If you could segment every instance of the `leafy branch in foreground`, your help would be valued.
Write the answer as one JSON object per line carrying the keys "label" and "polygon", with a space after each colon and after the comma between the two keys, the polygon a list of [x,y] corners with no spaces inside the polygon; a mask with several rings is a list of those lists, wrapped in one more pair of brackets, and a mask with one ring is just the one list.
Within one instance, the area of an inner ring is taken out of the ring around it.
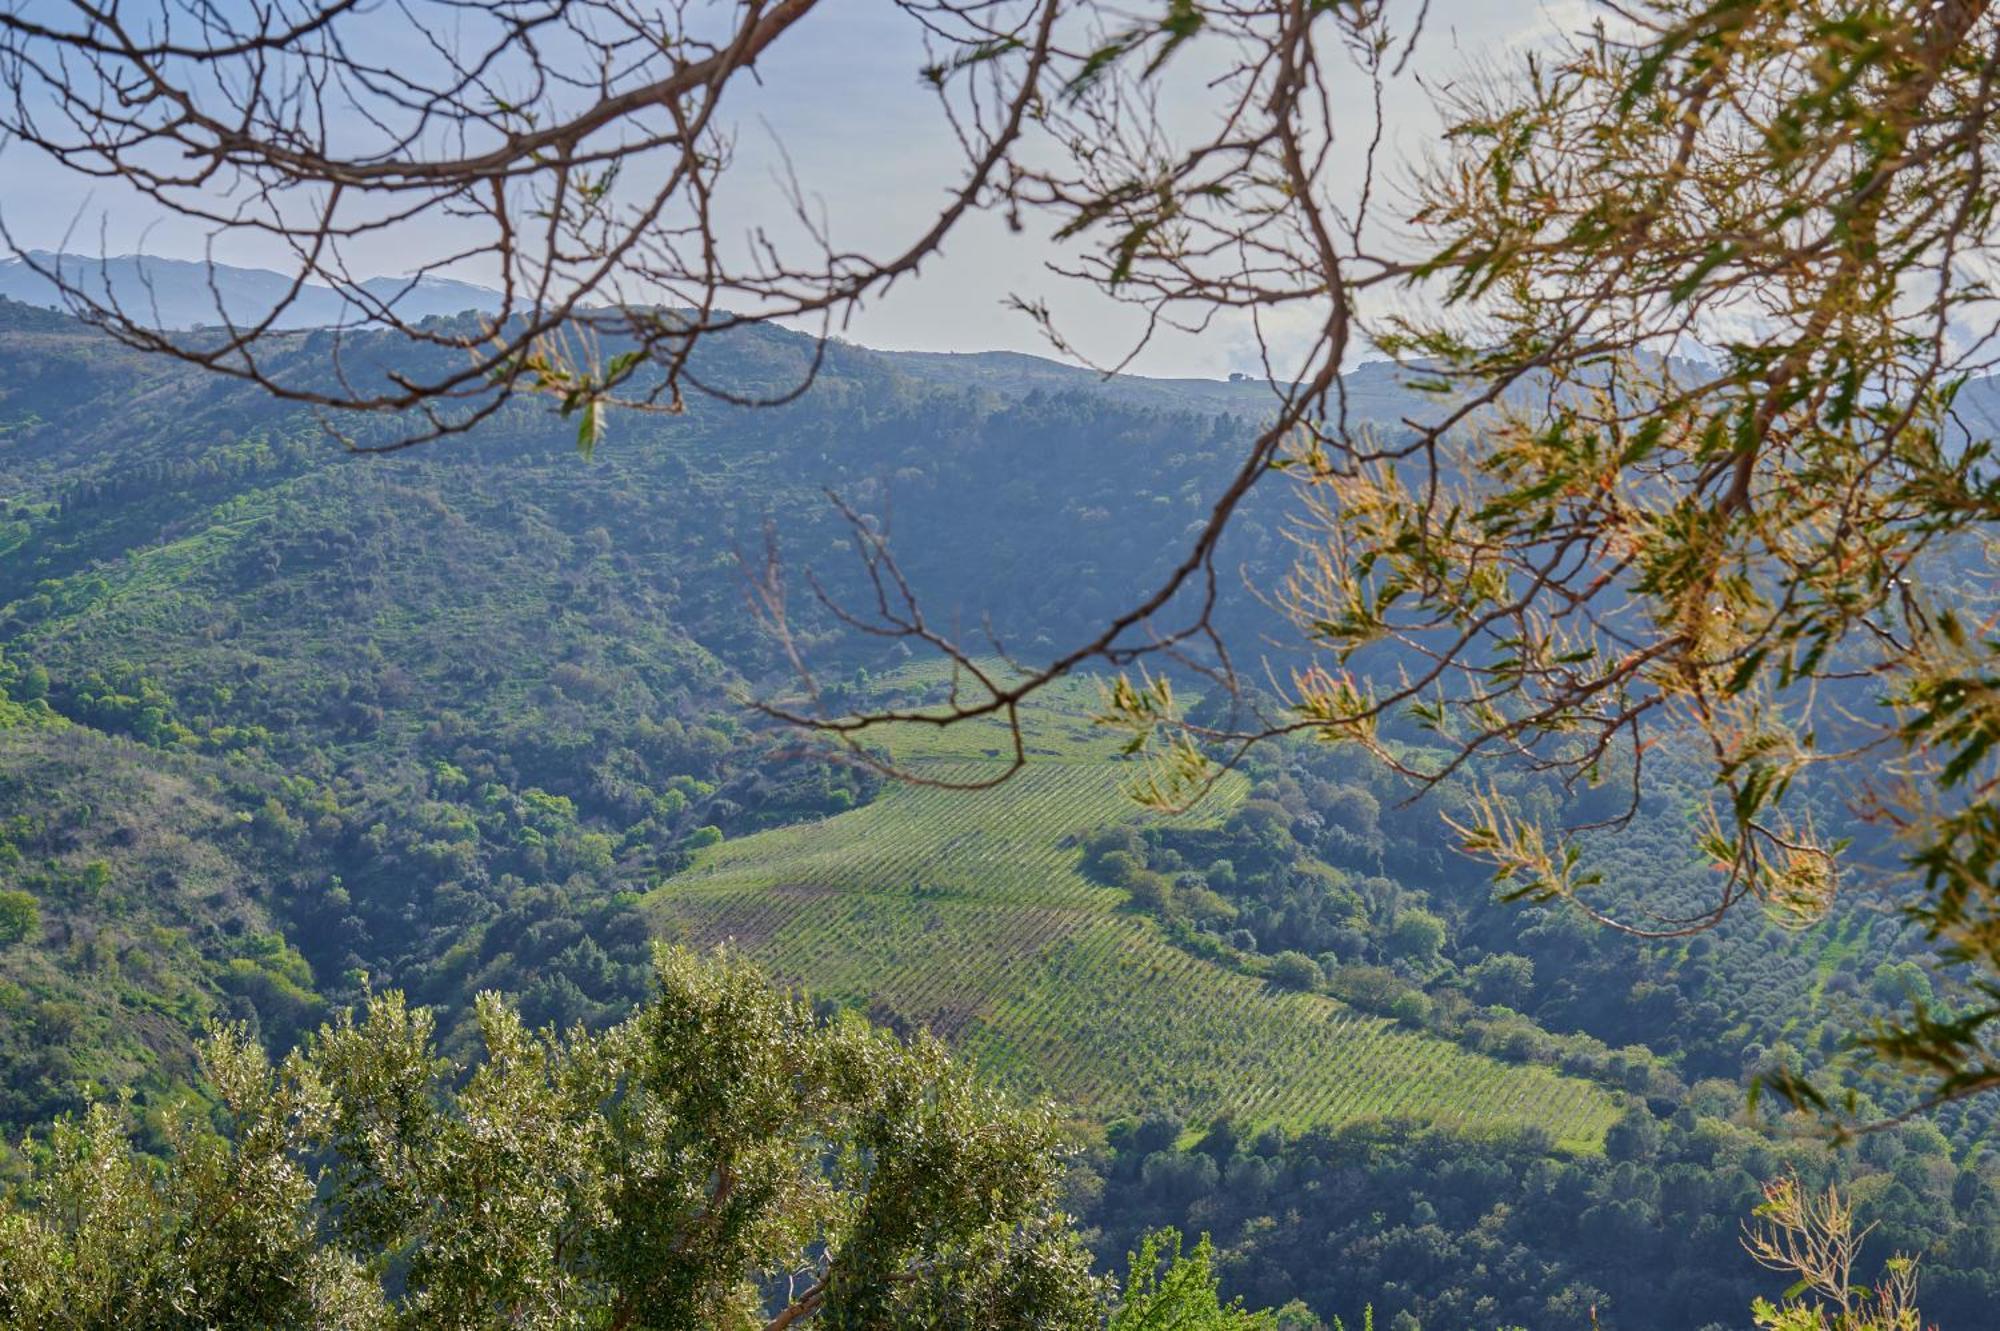
{"label": "leafy branch in foreground", "polygon": [[[1711,925],[1748,900],[1795,924],[1822,918],[1841,894],[1846,842],[1816,830],[1831,808],[1882,825],[1869,848],[1883,870],[1894,837],[1918,873],[1885,873],[1896,903],[1979,981],[2000,973],[2000,879],[1996,879],[1991,705],[1993,572],[1984,537],[2000,482],[1969,385],[1992,369],[1990,338],[1975,333],[1995,231],[1992,185],[1995,23],[1984,4],[1654,1],[1621,11],[1509,81],[1465,86],[1448,108],[1451,147],[1421,179],[1415,221],[1433,248],[1425,278],[1442,285],[1442,310],[1388,321],[1385,345],[1424,363],[1449,407],[1368,459],[1321,447],[1300,469],[1310,501],[1294,604],[1309,639],[1355,667],[1388,654],[1449,758],[1412,776],[1431,785],[1488,756],[1579,786],[1627,772],[1625,822],[1663,745],[1701,754],[1715,782],[1699,846],[1719,871],[1712,909],[1690,918],[1650,919],[1628,902],[1609,913],[1573,858],[1580,830],[1531,827],[1490,802],[1464,825],[1466,846],[1536,893],[1568,897],[1634,933],[1661,937]],[[2000,1086],[1982,1012],[1913,1019],[1856,1041],[1918,1078],[1933,1101]]]}
{"label": "leafy branch in foreground", "polygon": [[657,997],[630,1021],[600,1036],[528,1031],[509,1004],[488,994],[478,1004],[485,1057],[468,1077],[435,1055],[430,1017],[392,993],[373,998],[359,1019],[337,1021],[275,1068],[238,1030],[218,1029],[202,1046],[202,1068],[219,1096],[218,1124],[181,1121],[163,1166],[132,1151],[113,1106],[100,1104],[29,1149],[36,1168],[22,1200],[0,1204],[0,1322],[23,1331],[91,1326],[309,1326],[320,1330],[517,1325],[619,1328],[952,1327],[1095,1328],[1104,1292],[1054,1200],[1062,1163],[1050,1117],[1005,1106],[927,1039],[905,1046],[850,1015],[823,1022],[744,963],[662,950]]}
{"label": "leafy branch in foreground", "polygon": [[1855,1283],[1854,1269],[1869,1228],[1857,1227],[1853,1208],[1835,1187],[1816,1196],[1791,1175],[1765,1185],[1765,1199],[1744,1229],[1744,1248],[1760,1265],[1798,1278],[1778,1304],[1759,1298],[1753,1307],[1754,1324],[1763,1331],[1919,1331],[1922,1318],[1915,1304],[1916,1268],[1914,1261],[1901,1255],[1889,1259],[1879,1282],[1872,1287]]}
{"label": "leafy branch in foreground", "polygon": [[1244,1308],[1239,1300],[1226,1303],[1219,1298],[1213,1266],[1213,1244],[1204,1233],[1191,1253],[1182,1253],[1182,1236],[1175,1230],[1160,1230],[1143,1236],[1138,1252],[1129,1255],[1129,1277],[1119,1305],[1106,1324],[1106,1331],[1279,1331],[1276,1315],[1268,1311],[1253,1312]]}

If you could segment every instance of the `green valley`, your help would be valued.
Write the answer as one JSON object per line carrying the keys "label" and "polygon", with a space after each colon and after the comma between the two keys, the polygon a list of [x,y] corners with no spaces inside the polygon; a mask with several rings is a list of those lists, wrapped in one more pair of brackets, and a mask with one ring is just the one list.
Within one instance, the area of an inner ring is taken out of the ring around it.
{"label": "green valley", "polygon": [[[1763,1182],[1788,1170],[1851,1187],[1888,1242],[1926,1254],[1933,1305],[1948,1313],[2000,1295],[2000,1177],[1983,1102],[1842,1152],[1748,1110],[1747,1085],[1770,1066],[1829,1067],[1842,1031],[1929,980],[1904,922],[1858,909],[1800,936],[1747,914],[1694,942],[1628,940],[1558,905],[1505,903],[1440,829],[1464,785],[1423,800],[1355,748],[1302,738],[1259,748],[1185,816],[1145,813],[1091,678],[1062,684],[1030,718],[1025,771],[985,792],[953,791],[1004,772],[1010,740],[999,726],[908,727],[883,742],[911,784],[812,752],[741,704],[795,687],[785,655],[744,608],[745,557],[774,526],[789,570],[844,600],[868,594],[825,488],[894,516],[908,576],[932,606],[992,613],[993,633],[1026,660],[1078,631],[1158,565],[1226,467],[1248,417],[1236,385],[1096,380],[1025,358],[942,360],[833,347],[814,392],[785,407],[623,419],[586,464],[560,423],[517,406],[471,441],[381,459],[346,455],[307,415],[134,356],[75,324],[0,304],[0,1115],[0,1181],[24,1177],[50,1119],[116,1101],[144,1150],[163,1151],[176,1114],[216,1112],[192,1051],[209,1022],[235,1022],[272,1053],[388,990],[435,1009],[446,1056],[478,1054],[477,995],[507,995],[531,1027],[607,1031],[648,998],[654,942],[727,945],[828,1014],[847,1010],[908,1038],[932,1031],[988,1081],[1060,1113],[1070,1158],[1067,1202],[1107,1267],[1160,1222],[1213,1233],[1224,1285],[1260,1302],[1352,1318],[1365,1302],[1436,1328],[1587,1330],[1687,1331],[1739,1311],[1763,1284],[1735,1240]],[[1699,908],[1705,885],[1688,845],[1702,789],[1661,752],[1642,814],[1608,841],[1606,888],[1673,913]],[[937,670],[854,634],[802,595],[793,629],[835,709],[943,697]],[[762,329],[702,351],[715,383],[762,383],[806,355],[803,339]],[[1247,507],[1224,548],[1257,578],[1285,553],[1281,493]],[[1516,792],[1546,808],[1590,812],[1603,794],[1521,777]],[[1218,612],[1247,641],[1271,628],[1269,608],[1237,596]],[[1360,375],[1355,402],[1393,414],[1395,387]],[[1071,570],[1063,598],[1047,596],[1048,568]]]}
{"label": "green valley", "polygon": [[1981,1331],[2000,1310],[2000,352],[1990,290],[2000,232],[2000,14],[1980,0],[1307,3],[1063,0],[0,0],[0,1266],[0,1331]]}

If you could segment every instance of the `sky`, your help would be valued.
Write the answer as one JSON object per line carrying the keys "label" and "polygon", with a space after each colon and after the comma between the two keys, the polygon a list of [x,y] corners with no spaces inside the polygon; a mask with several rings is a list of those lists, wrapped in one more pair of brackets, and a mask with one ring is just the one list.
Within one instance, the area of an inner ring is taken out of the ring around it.
{"label": "sky", "polygon": [[[758,64],[759,83],[734,104],[739,168],[748,177],[733,220],[746,230],[764,208],[779,209],[776,142],[783,141],[799,177],[839,242],[870,253],[896,249],[929,223],[961,164],[932,98],[916,77],[925,55],[911,22],[884,0],[835,0],[786,34]],[[1100,362],[1123,355],[1133,331],[1128,311],[1046,270],[1060,252],[1042,225],[1015,236],[996,217],[969,218],[919,274],[863,308],[842,335],[871,347],[932,351],[1010,350],[1055,355],[1031,320],[1006,306],[1010,294],[1048,301],[1072,342]],[[0,219],[24,248],[67,248],[87,254],[144,252],[170,258],[201,258],[206,250],[203,234],[187,224],[162,219],[100,183],[81,179],[19,144],[0,148]],[[1432,0],[1415,73],[1433,85],[1587,20],[1582,0]],[[1199,337],[1172,335],[1156,341],[1130,368],[1150,375],[1214,377],[1258,368],[1250,329],[1241,323],[1218,327]],[[1388,89],[1386,154],[1394,160],[1421,151],[1438,133],[1429,93],[1413,78]],[[407,272],[412,237],[403,236],[352,251],[351,260],[363,275]],[[283,257],[239,238],[215,253],[225,263],[280,266]],[[1335,93],[1360,125],[1368,90],[1359,80]],[[491,279],[476,270],[455,274],[476,281]]]}

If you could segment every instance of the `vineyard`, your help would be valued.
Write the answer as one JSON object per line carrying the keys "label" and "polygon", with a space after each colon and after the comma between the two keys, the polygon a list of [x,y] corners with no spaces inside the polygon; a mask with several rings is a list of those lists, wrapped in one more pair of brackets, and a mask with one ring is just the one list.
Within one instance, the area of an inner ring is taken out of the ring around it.
{"label": "vineyard", "polygon": [[[1078,841],[1104,825],[1145,816],[1124,792],[1134,767],[1088,725],[1081,685],[1028,732],[1032,764],[1004,786],[978,794],[891,783],[872,804],[818,822],[781,828],[709,848],[695,866],[654,893],[652,905],[665,930],[703,944],[731,943],[813,993],[864,1007],[878,1020],[936,1031],[1012,1086],[1103,1117],[1164,1107],[1196,1122],[1227,1112],[1240,1122],[1294,1127],[1403,1116],[1475,1131],[1539,1125],[1570,1150],[1594,1151],[1617,1111],[1607,1092],[1540,1067],[1505,1064],[1315,994],[1287,993],[1174,947],[1151,920],[1121,910],[1123,894],[1082,877]],[[929,776],[958,781],[993,772],[1004,759],[999,727],[915,734],[895,746],[899,758]],[[1220,820],[1244,797],[1238,777],[1185,818]]]}

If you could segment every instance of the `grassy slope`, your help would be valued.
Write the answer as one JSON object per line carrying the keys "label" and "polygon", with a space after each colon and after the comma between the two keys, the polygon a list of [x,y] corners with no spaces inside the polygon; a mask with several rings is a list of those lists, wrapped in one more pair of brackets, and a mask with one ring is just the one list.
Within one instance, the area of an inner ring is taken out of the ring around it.
{"label": "grassy slope", "polygon": [[[1089,882],[1079,871],[1079,838],[1100,827],[1141,815],[1121,789],[1133,769],[1083,718],[1084,697],[1073,692],[1061,713],[1040,717],[1031,734],[1032,765],[1008,784],[980,794],[894,784],[870,805],[814,824],[781,828],[715,847],[651,898],[661,927],[704,943],[731,942],[814,992],[946,1035],[984,1067],[1014,1085],[1102,1117],[1166,1107],[1200,1120],[1226,1111],[1245,1123],[1335,1124],[1373,1117],[1411,1116],[1469,1130],[1541,1125],[1570,1150],[1595,1150],[1616,1113],[1610,1096],[1592,1085],[1538,1068],[1506,1065],[1314,994],[1285,993],[1173,947],[1153,921],[1120,909],[1124,893]],[[998,728],[904,736],[897,757],[923,773],[958,782],[1001,769]],[[1243,795],[1228,785],[1187,817],[1217,820]]]}

